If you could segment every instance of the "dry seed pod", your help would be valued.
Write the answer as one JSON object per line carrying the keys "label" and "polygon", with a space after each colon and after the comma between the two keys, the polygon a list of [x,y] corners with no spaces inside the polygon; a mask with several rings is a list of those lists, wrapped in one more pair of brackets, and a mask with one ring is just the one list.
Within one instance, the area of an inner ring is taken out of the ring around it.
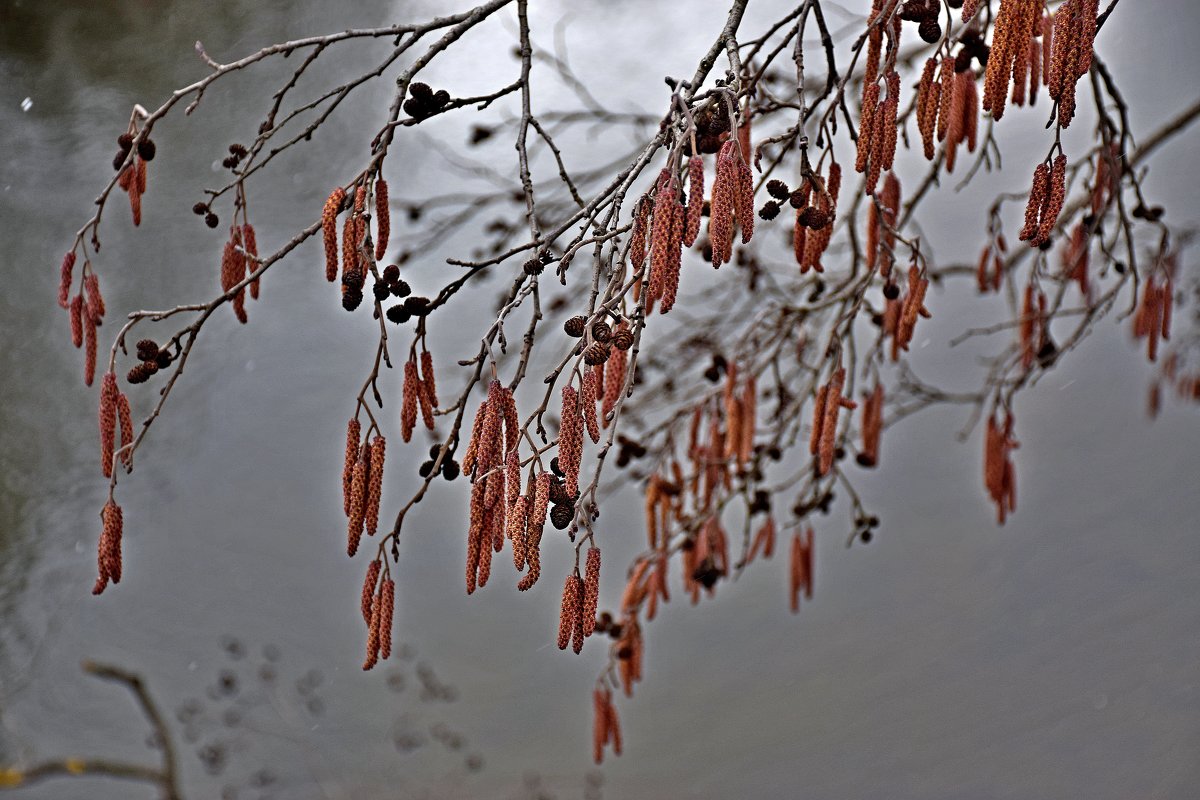
{"label": "dry seed pod", "polygon": [[608,359],[611,352],[611,346],[602,342],[595,342],[586,348],[583,355],[585,364],[590,366],[594,366],[605,363]]}
{"label": "dry seed pod", "polygon": [[578,315],[567,319],[564,323],[564,331],[570,336],[578,338],[583,336],[586,331],[587,316]]}
{"label": "dry seed pod", "polygon": [[612,344],[615,348],[621,351],[627,351],[634,345],[634,335],[623,323],[613,335]]}
{"label": "dry seed pod", "polygon": [[329,196],[325,203],[322,214],[322,225],[325,256],[325,273],[327,281],[332,282],[337,279],[338,271],[338,248],[336,222],[337,216],[346,198],[346,193],[341,187],[337,187]]}

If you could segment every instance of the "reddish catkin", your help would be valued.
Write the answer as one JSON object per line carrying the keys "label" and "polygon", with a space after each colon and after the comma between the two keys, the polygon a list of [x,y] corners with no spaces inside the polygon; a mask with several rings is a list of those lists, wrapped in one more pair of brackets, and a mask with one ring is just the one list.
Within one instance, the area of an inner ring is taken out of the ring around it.
{"label": "reddish catkin", "polygon": [[[258,253],[255,228],[249,222],[241,226],[241,235],[244,249],[247,255],[245,256],[247,273],[252,273],[258,269]],[[249,285],[249,292],[251,297],[256,300],[259,298],[260,284],[260,278],[254,278]]]}
{"label": "reddish catkin", "polygon": [[719,151],[716,163],[716,175],[714,180],[710,205],[709,236],[712,249],[712,262],[715,269],[731,259],[733,233],[732,220],[734,211],[735,193],[738,179],[732,155],[733,142],[726,142]]}
{"label": "reddish catkin", "polygon": [[873,149],[876,126],[876,119],[878,112],[880,86],[876,83],[872,82],[865,87],[863,96],[856,153],[855,170],[860,173],[865,173],[869,163],[869,157]]}
{"label": "reddish catkin", "polygon": [[132,216],[135,227],[140,226],[142,206],[141,199],[145,184],[145,166],[143,161],[135,157],[133,164],[129,168],[129,180],[127,190],[130,202]]}
{"label": "reddish catkin", "polygon": [[349,517],[351,509],[351,491],[353,472],[360,445],[361,425],[357,418],[353,418],[348,423],[343,475],[344,514]]}
{"label": "reddish catkin", "polygon": [[560,610],[560,622],[558,631],[557,642],[558,649],[565,650],[571,642],[576,618],[579,612],[581,599],[579,594],[580,582],[577,575],[569,574],[566,579],[563,591]]}
{"label": "reddish catkin", "polygon": [[349,213],[346,218],[343,225],[342,266],[341,276],[344,284],[352,277],[357,280],[361,255],[359,249],[360,239],[358,235],[358,223],[354,213]]}
{"label": "reddish catkin", "polygon": [[421,353],[421,363],[420,367],[422,382],[426,388],[429,402],[433,409],[437,409],[439,405],[437,394],[436,381],[432,353],[426,350]]}
{"label": "reddish catkin", "polygon": [[325,257],[325,273],[327,281],[332,282],[337,279],[338,271],[338,247],[336,221],[342,205],[345,201],[346,195],[344,188],[336,187],[326,200],[322,214],[322,226]]}
{"label": "reddish catkin", "polygon": [[1042,81],[1041,76],[1042,59],[1040,42],[1036,39],[1031,39],[1029,46],[1029,76],[1028,99],[1030,107],[1035,106]]}
{"label": "reddish catkin", "polygon": [[107,478],[112,476],[113,459],[117,419],[117,408],[119,392],[115,373],[110,371],[103,374],[99,405],[100,457],[103,476]]}
{"label": "reddish catkin", "polygon": [[1049,177],[1049,189],[1045,203],[1042,208],[1036,241],[1039,244],[1048,240],[1052,234],[1065,200],[1065,179],[1067,159],[1065,155],[1060,153],[1054,160]]}
{"label": "reddish catkin", "polygon": [[58,302],[61,308],[66,309],[69,307],[73,268],[76,260],[75,252],[72,250],[65,255],[61,264],[60,271],[60,281],[58,297]]}
{"label": "reddish catkin", "polygon": [[120,582],[122,574],[121,542],[123,533],[123,515],[121,507],[111,499],[106,502],[101,512],[102,530],[98,545],[97,559],[98,565],[98,577],[92,591],[95,596],[102,593],[110,581],[115,584]]}
{"label": "reddish catkin", "polygon": [[70,304],[69,314],[71,326],[72,343],[77,348],[82,347],[84,334],[83,325],[83,300],[82,293],[74,297]]}
{"label": "reddish catkin", "polygon": [[587,552],[581,615],[583,637],[591,636],[595,629],[598,599],[601,558],[600,548],[590,546]]}
{"label": "reddish catkin", "polygon": [[147,162],[142,158],[135,159],[136,167],[136,181],[138,194],[141,195],[146,192],[147,184],[147,173],[148,169]]}
{"label": "reddish catkin", "polygon": [[937,116],[937,141],[944,141],[949,131],[952,117],[953,101],[953,89],[955,81],[954,63],[956,59],[952,56],[946,56],[942,59],[939,79],[940,89]]}
{"label": "reddish catkin", "polygon": [[369,626],[372,607],[372,601],[381,571],[382,565],[380,558],[376,558],[370,562],[363,584],[361,596],[361,612],[365,623]]}
{"label": "reddish catkin", "polygon": [[662,297],[666,281],[666,274],[670,268],[672,257],[670,250],[673,230],[677,190],[677,183],[668,169],[662,169],[657,181],[650,244],[651,260],[650,267],[649,290],[650,296],[657,299]]}
{"label": "reddish catkin", "polygon": [[467,542],[466,587],[468,595],[472,594],[477,586],[477,575],[483,548],[483,537],[485,484],[481,481],[472,485],[469,509],[469,522]]}
{"label": "reddish catkin", "polygon": [[595,369],[590,369],[585,372],[581,386],[580,399],[587,432],[593,443],[598,443],[600,438],[600,430],[596,407],[597,395],[597,375]]}
{"label": "reddish catkin", "polygon": [[388,184],[381,176],[376,182],[374,191],[377,232],[375,255],[376,261],[381,261],[386,253],[390,234],[390,209],[388,197]]}
{"label": "reddish catkin", "polygon": [[104,300],[99,287],[98,276],[93,272],[89,272],[84,277],[82,282],[85,295],[88,314],[96,320],[102,319],[106,312]]}
{"label": "reddish catkin", "polygon": [[679,201],[674,200],[672,210],[672,219],[671,236],[668,247],[669,261],[664,276],[662,302],[660,308],[663,314],[667,313],[672,309],[677,296],[682,259],[682,243],[684,232],[686,210]]}
{"label": "reddish catkin", "polygon": [[824,384],[817,390],[815,401],[809,447],[810,454],[815,456],[819,452],[825,413],[825,407],[829,393],[829,384]]}
{"label": "reddish catkin", "polygon": [[652,205],[647,197],[643,197],[638,201],[633,214],[633,226],[631,234],[629,255],[631,266],[635,271],[641,268],[645,261],[646,253],[646,237]]}
{"label": "reddish catkin", "polygon": [[514,566],[516,570],[520,571],[524,569],[527,559],[527,497],[519,494],[507,516],[507,538],[511,541]]}
{"label": "reddish catkin", "polygon": [[[367,459],[368,454],[364,452],[358,456],[352,473],[350,513],[348,523],[348,539],[347,552],[349,556],[353,557],[357,551],[363,530],[369,463]],[[364,447],[364,451],[370,448]]]}
{"label": "reddish catkin", "polygon": [[130,405],[127,396],[123,393],[118,393],[117,404],[117,409],[120,431],[120,460],[127,469],[131,466],[131,453],[128,448],[132,444],[134,437],[134,431]]}
{"label": "reddish catkin", "polygon": [[84,327],[85,360],[84,375],[85,385],[90,387],[93,383],[97,360],[97,321],[94,317],[85,314]]}
{"label": "reddish catkin", "polygon": [[918,86],[916,113],[918,128],[922,142],[924,155],[927,160],[932,160],[935,154],[934,143],[937,113],[940,100],[941,82],[933,80],[938,66],[937,58],[929,58],[926,62]]}
{"label": "reddish catkin", "polygon": [[366,659],[362,667],[364,671],[369,670],[377,664],[381,642],[382,597],[377,593],[373,598],[370,619],[368,626],[368,636],[366,648]]}
{"label": "reddish catkin", "polygon": [[[628,356],[627,352],[618,349],[614,352],[606,366],[604,381],[604,391],[601,412],[601,423],[606,428],[609,423],[609,415],[614,411],[624,389]],[[617,330],[626,330],[627,326],[623,323]]]}
{"label": "reddish catkin", "polygon": [[689,158],[688,167],[688,202],[686,212],[686,222],[682,242],[684,247],[690,247],[695,243],[700,229],[704,199],[704,171],[703,160],[701,154],[696,154]]}
{"label": "reddish catkin", "polygon": [[428,430],[433,430],[435,426],[433,411],[435,405],[432,396],[432,391],[428,383],[422,375],[417,382],[417,397],[423,423]]}
{"label": "reddish catkin", "polygon": [[402,395],[401,418],[401,430],[403,442],[410,442],[416,422],[417,410],[421,393],[420,380],[418,374],[417,362],[411,359],[405,363]]}
{"label": "reddish catkin", "polygon": [[963,131],[967,144],[968,152],[975,152],[978,139],[979,103],[978,92],[973,73],[969,70],[964,73],[963,96],[961,103],[961,110]]}
{"label": "reddish catkin", "polygon": [[899,101],[900,79],[898,72],[892,71],[887,74],[888,102],[884,105],[882,122],[883,126],[882,141],[883,158],[880,165],[882,170],[891,170],[896,152],[898,139],[897,124],[897,117]]}
{"label": "reddish catkin", "polygon": [[477,460],[480,440],[488,417],[488,404],[486,400],[480,404],[473,422],[471,434],[461,462],[461,467],[464,474],[471,475],[474,469]]}
{"label": "reddish catkin", "polygon": [[870,467],[877,465],[879,456],[879,445],[882,423],[883,388],[878,382],[872,392],[864,396],[862,430],[862,447],[857,461],[861,466]]}
{"label": "reddish catkin", "polygon": [[963,23],[966,23],[972,19],[977,12],[980,4],[979,0],[964,0],[962,5],[961,16]]}
{"label": "reddish catkin", "polygon": [[734,151],[734,163],[736,182],[734,197],[735,212],[738,224],[741,230],[741,243],[746,244],[753,238],[755,217],[754,206],[754,196],[753,173],[745,158],[745,153]]}
{"label": "reddish catkin", "polygon": [[582,432],[583,422],[579,407],[578,394],[574,388],[568,385],[563,388],[560,432],[559,437],[559,464],[565,476],[567,494],[574,498],[578,492],[578,480],[582,454]]}
{"label": "reddish catkin", "polygon": [[392,647],[392,627],[395,599],[395,585],[392,579],[385,580],[381,591],[380,636],[380,658],[385,659],[390,658]]}
{"label": "reddish catkin", "polygon": [[1036,167],[1033,176],[1032,185],[1025,212],[1024,223],[1018,238],[1022,241],[1035,241],[1038,234],[1040,213],[1048,198],[1050,186],[1050,168],[1043,162]]}
{"label": "reddish catkin", "polygon": [[818,455],[818,471],[821,476],[828,474],[832,467],[835,455],[838,418],[841,408],[846,402],[842,395],[842,390],[845,379],[845,368],[838,368],[831,378],[824,405],[824,417],[821,423],[821,431]]}
{"label": "reddish catkin", "polygon": [[364,519],[367,534],[373,536],[376,532],[378,527],[386,445],[386,439],[382,436],[375,436],[370,449],[370,461],[368,467],[368,484],[366,506]]}

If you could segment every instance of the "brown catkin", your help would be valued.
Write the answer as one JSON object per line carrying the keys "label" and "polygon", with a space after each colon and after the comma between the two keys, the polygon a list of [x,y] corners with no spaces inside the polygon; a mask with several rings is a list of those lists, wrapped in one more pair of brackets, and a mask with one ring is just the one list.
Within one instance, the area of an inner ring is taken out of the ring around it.
{"label": "brown catkin", "polygon": [[119,392],[115,373],[110,371],[103,375],[100,394],[99,409],[100,453],[102,472],[105,478],[111,477],[117,421],[117,408]]}
{"label": "brown catkin", "polygon": [[392,625],[395,601],[395,582],[390,578],[383,583],[381,594],[380,631],[380,658],[385,659],[390,658],[392,647]]}
{"label": "brown catkin", "polygon": [[598,547],[589,547],[586,558],[582,612],[583,636],[591,636],[595,629],[596,617],[598,605],[598,596],[601,561],[601,554]]}
{"label": "brown catkin", "polygon": [[560,610],[560,621],[557,640],[558,649],[565,650],[571,641],[576,618],[580,610],[579,577],[573,574],[568,574],[564,586]]}
{"label": "brown catkin", "polygon": [[104,300],[99,288],[98,277],[95,272],[88,272],[84,277],[82,282],[85,294],[88,314],[96,320],[102,319],[106,312]]}
{"label": "brown catkin", "polygon": [[386,445],[386,439],[382,436],[376,436],[372,442],[370,456],[367,497],[364,521],[367,534],[372,536],[377,532],[380,508]]}
{"label": "brown catkin", "polygon": [[74,249],[65,255],[61,264],[60,271],[60,281],[58,298],[58,302],[61,308],[68,309],[70,302],[70,291],[72,284],[72,275],[76,257]]}
{"label": "brown catkin", "polygon": [[579,407],[578,394],[574,388],[568,385],[562,389],[562,400],[561,421],[558,446],[559,452],[559,465],[565,477],[567,494],[574,498],[578,492],[578,480],[582,454],[582,432],[583,422]]}
{"label": "brown catkin", "polygon": [[484,482],[477,482],[472,486],[469,510],[469,522],[467,542],[466,585],[468,595],[472,594],[477,586],[477,574],[483,549],[483,535],[485,486]]}
{"label": "brown catkin", "polygon": [[938,98],[937,123],[936,127],[938,141],[944,141],[949,131],[952,117],[953,101],[953,89],[955,77],[954,68],[955,57],[946,55],[942,60],[939,78],[940,92]]}
{"label": "brown catkin", "polygon": [[1019,234],[1019,240],[1024,241],[1034,240],[1038,233],[1040,212],[1048,197],[1050,182],[1050,168],[1043,162],[1036,167],[1033,175],[1032,184],[1025,212],[1024,224]]}
{"label": "brown catkin", "polygon": [[84,334],[83,325],[83,307],[84,303],[82,294],[78,294],[71,300],[69,312],[71,327],[72,343],[77,348],[82,347]]}
{"label": "brown catkin", "polygon": [[93,588],[93,595],[102,593],[110,581],[115,584],[120,582],[122,574],[122,566],[121,543],[123,531],[123,510],[111,499],[106,502],[101,512],[102,530],[98,545],[98,578]]}
{"label": "brown catkin", "polygon": [[734,211],[735,193],[738,180],[732,154],[734,143],[730,141],[722,145],[717,158],[716,175],[714,181],[710,206],[709,235],[712,251],[712,261],[714,269],[731,260],[733,234],[732,219]]}
{"label": "brown catkin", "polygon": [[825,409],[829,394],[829,383],[820,387],[816,393],[809,447],[810,454],[815,456],[819,453],[825,416]]}
{"label": "brown catkin", "polygon": [[375,212],[377,228],[375,255],[376,261],[381,261],[386,253],[390,231],[390,210],[388,198],[388,186],[385,180],[381,177],[375,182]]}
{"label": "brown catkin", "polygon": [[836,442],[838,419],[842,403],[842,390],[845,378],[845,368],[840,368],[834,372],[830,382],[824,405],[824,417],[821,423],[821,433],[818,452],[818,471],[820,475],[828,474],[833,464],[836,446]]}
{"label": "brown catkin", "polygon": [[363,530],[369,463],[364,456],[369,454],[363,453],[358,456],[352,473],[350,513],[348,523],[348,539],[347,552],[349,556],[353,557],[357,551]]}
{"label": "brown catkin", "polygon": [[941,83],[934,80],[938,65],[937,58],[930,58],[926,62],[918,87],[918,95],[916,111],[917,122],[922,141],[924,155],[927,160],[932,160],[935,154],[934,141],[938,108],[940,103]]}
{"label": "brown catkin", "polygon": [[695,242],[699,232],[702,219],[702,210],[704,202],[704,171],[702,155],[696,154],[689,158],[688,167],[688,203],[686,211],[686,221],[682,243],[686,247],[691,247]]}
{"label": "brown catkin", "polygon": [[141,198],[145,182],[144,162],[135,157],[134,162],[129,168],[129,177],[127,190],[130,202],[132,216],[135,227],[140,226],[142,206]]}
{"label": "brown catkin", "polygon": [[326,200],[322,215],[322,224],[325,258],[325,272],[327,281],[332,282],[337,279],[338,271],[338,247],[336,221],[337,216],[346,197],[345,190],[337,186]]}
{"label": "brown catkin", "polygon": [[[428,383],[422,375],[417,379],[417,397],[423,423],[428,430],[433,430],[435,426],[433,411],[434,405],[432,397],[432,392]],[[421,362],[425,362],[424,357]]]}
{"label": "brown catkin", "polygon": [[123,393],[118,393],[117,409],[120,431],[120,461],[128,468],[131,463],[131,453],[127,447],[132,444],[134,437],[134,430],[130,406],[127,396]]}
{"label": "brown catkin", "polygon": [[85,314],[84,326],[85,360],[84,375],[85,385],[90,387],[93,383],[97,360],[97,319]]}
{"label": "brown catkin", "polygon": [[1067,160],[1065,155],[1060,153],[1054,160],[1049,177],[1049,190],[1044,204],[1042,208],[1036,241],[1040,243],[1048,240],[1052,234],[1065,200],[1065,177]]}
{"label": "brown catkin", "polygon": [[344,284],[349,280],[356,281],[359,274],[361,256],[359,248],[360,240],[358,233],[358,221],[354,213],[349,213],[346,218],[343,225],[343,232],[341,276]]}
{"label": "brown catkin", "polygon": [[644,264],[646,255],[646,240],[647,228],[652,205],[647,197],[643,197],[638,201],[633,214],[633,226],[631,235],[629,255],[632,268],[636,271]]}
{"label": "brown catkin", "polygon": [[754,196],[753,174],[749,165],[745,160],[744,155],[735,151],[734,160],[735,174],[737,182],[735,187],[734,198],[735,211],[738,224],[741,230],[741,243],[746,244],[753,238],[755,217],[754,206]]}
{"label": "brown catkin", "polygon": [[980,4],[979,0],[964,0],[962,5],[961,16],[963,23],[970,21],[974,17],[978,10]]}
{"label": "brown catkin", "polygon": [[469,475],[473,472],[478,456],[480,439],[488,416],[488,405],[486,399],[479,407],[473,422],[471,434],[465,451],[461,461],[461,466],[463,473]]}
{"label": "brown catkin", "polygon": [[586,371],[581,385],[580,400],[587,432],[594,443],[598,443],[600,438],[600,430],[596,407],[597,395],[598,391],[596,370],[594,368]]}
{"label": "brown catkin", "polygon": [[864,89],[861,111],[860,124],[858,135],[855,168],[857,172],[862,173],[866,172],[873,147],[875,130],[876,126],[875,122],[878,110],[880,86],[872,81]]}
{"label": "brown catkin", "polygon": [[439,408],[437,393],[433,359],[431,352],[426,350],[421,353],[421,373],[422,381],[426,388],[428,393],[428,399],[433,409]]}
{"label": "brown catkin", "polygon": [[650,262],[649,295],[661,299],[672,257],[670,250],[678,188],[677,183],[668,169],[663,169],[660,173],[656,188],[653,219],[650,242]]}
{"label": "brown catkin", "polygon": [[527,498],[523,495],[518,495],[507,515],[506,525],[507,527],[506,536],[511,541],[514,566],[516,570],[520,571],[524,569],[527,559],[527,539],[528,507]]}
{"label": "brown catkin", "polygon": [[[241,229],[243,248],[246,252],[246,273],[252,273],[257,270],[259,263],[255,228],[249,223],[245,223]],[[249,285],[249,292],[251,297],[256,300],[259,298],[260,284],[260,278],[254,278]]]}
{"label": "brown catkin", "polygon": [[897,117],[899,100],[900,79],[898,73],[893,71],[887,75],[888,101],[884,104],[882,121],[883,127],[883,143],[882,147],[883,157],[880,165],[882,170],[890,170],[893,164],[898,142]]}
{"label": "brown catkin", "polygon": [[380,635],[381,629],[382,599],[380,594],[376,594],[373,598],[370,619],[368,623],[368,637],[366,649],[366,659],[363,665],[363,670],[369,670],[377,664],[381,642]]}
{"label": "brown catkin", "polygon": [[402,388],[401,427],[402,438],[404,442],[410,442],[416,422],[417,409],[421,392],[417,363],[411,359],[405,363],[403,389]]}
{"label": "brown catkin", "polygon": [[361,611],[364,622],[369,625],[372,607],[372,601],[381,571],[382,565],[380,559],[376,558],[370,562],[363,584],[361,596]]}
{"label": "brown catkin", "polygon": [[353,472],[358,455],[360,445],[361,425],[357,418],[353,418],[348,423],[343,474],[344,514],[349,517],[351,509],[351,491]]}

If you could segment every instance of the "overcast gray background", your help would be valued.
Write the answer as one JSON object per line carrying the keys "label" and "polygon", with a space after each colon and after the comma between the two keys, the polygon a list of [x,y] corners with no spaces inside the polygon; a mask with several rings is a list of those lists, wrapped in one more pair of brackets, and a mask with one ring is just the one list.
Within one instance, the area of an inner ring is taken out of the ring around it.
{"label": "overcast gray background", "polygon": [[[203,696],[220,669],[232,667],[250,692],[265,644],[281,649],[279,690],[237,729],[206,728],[240,751],[223,778],[207,778],[187,743],[182,759],[191,797],[217,796],[226,781],[242,785],[240,797],[519,797],[532,772],[559,797],[581,797],[590,766],[590,688],[604,655],[594,643],[576,658],[551,645],[568,547],[553,538],[537,591],[519,596],[507,576],[471,599],[461,591],[465,485],[439,483],[406,529],[398,578],[397,633],[417,654],[393,667],[362,674],[358,593],[365,559],[346,560],[338,481],[345,422],[373,351],[374,325],[366,314],[344,315],[321,278],[318,249],[308,245],[270,272],[245,329],[221,312],[205,329],[188,371],[118,494],[126,513],[125,580],[98,600],[90,595],[104,483],[96,470],[95,391],[84,391],[65,316],[54,304],[58,261],[110,171],[113,143],[135,101],[151,107],[202,72],[190,47],[199,38],[223,61],[283,38],[458,9],[450,3],[45,3],[0,1],[0,522],[0,764],[68,754],[155,758],[143,745],[144,726],[120,691],[81,676],[78,661],[91,656],[142,670],[166,708]],[[845,515],[818,520],[818,593],[797,617],[786,612],[784,564],[762,563],[697,609],[675,600],[647,630],[646,678],[632,701],[619,701],[627,753],[602,767],[606,798],[830,797],[1047,798],[1194,797],[1200,776],[1200,517],[1198,409],[1169,402],[1156,423],[1144,416],[1149,367],[1124,326],[1109,322],[1018,403],[1018,514],[997,530],[981,487],[979,436],[958,444],[962,410],[927,411],[885,434],[882,467],[859,484],[884,526],[870,547],[844,550]],[[110,311],[101,344],[106,348],[124,310],[207,299],[215,289],[220,238],[188,213],[229,141],[250,139],[280,70],[239,77],[208,96],[190,121],[174,115],[159,126],[142,229],[133,232],[119,196],[105,222],[99,267]],[[601,102],[661,112],[664,76],[690,74],[725,17],[722,3],[551,3],[534,4],[535,41],[552,46],[557,21],[575,67]],[[1144,135],[1189,103],[1200,82],[1194,6],[1176,0],[1119,6],[1099,42]],[[388,96],[381,83],[252,195],[260,247],[275,247],[315,216],[329,187],[359,167]],[[929,203],[921,219],[942,264],[976,255],[985,218],[976,198],[1023,187],[1049,142],[1043,106],[1004,119],[1006,172]],[[944,346],[964,326],[1001,313],[967,288],[934,294],[914,364],[934,376],[971,359]],[[1196,135],[1187,133],[1160,150],[1146,185],[1175,225],[1196,223]],[[439,68],[433,77],[462,95],[510,80],[512,12],[473,41],[472,57]],[[450,191],[462,177],[404,139],[388,164],[394,198]],[[611,508],[602,523],[607,565],[601,604],[614,602],[626,558],[644,541],[639,515]],[[152,797],[152,790],[102,781],[61,779],[17,794],[29,798]],[[439,364],[473,353],[466,310],[432,323]],[[384,516],[417,480],[394,429]],[[409,279],[420,292],[440,286],[444,256],[469,252],[466,239],[416,262]],[[459,690],[454,703],[420,698],[418,661]],[[321,671],[323,713],[311,714],[293,685],[310,667]],[[752,2],[743,30],[757,33],[785,4]],[[473,116],[443,126],[448,147],[461,147]],[[515,156],[507,143],[495,146],[494,168],[515,177]],[[245,788],[250,772],[266,765],[280,778],[267,788]],[[392,744],[395,731],[423,736],[424,746],[404,754]],[[244,642],[249,655],[232,662],[220,644],[229,634]],[[1087,115],[1073,126],[1067,152],[1085,147]],[[466,738],[460,751],[436,741],[441,725]],[[571,102],[543,71],[549,107]],[[370,57],[361,53],[334,61],[342,75]],[[404,675],[404,692],[387,688],[388,673]],[[915,185],[920,166],[906,161],[900,171]],[[462,384],[446,370],[439,377],[446,391]]]}

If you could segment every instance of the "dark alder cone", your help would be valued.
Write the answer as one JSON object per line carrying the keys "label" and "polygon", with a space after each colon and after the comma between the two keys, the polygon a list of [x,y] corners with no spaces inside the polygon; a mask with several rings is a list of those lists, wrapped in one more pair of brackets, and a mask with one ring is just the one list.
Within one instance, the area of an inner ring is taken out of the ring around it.
{"label": "dark alder cone", "polygon": [[758,212],[760,218],[766,221],[774,220],[780,212],[781,208],[779,202],[769,201]]}
{"label": "dark alder cone", "polygon": [[627,351],[634,345],[634,336],[632,332],[626,329],[622,329],[617,331],[612,337],[611,344],[619,350],[623,351]]}
{"label": "dark alder cone", "polygon": [[418,316],[424,316],[431,311],[429,298],[418,296],[408,296],[404,302],[404,307],[411,315]]}
{"label": "dark alder cone", "polygon": [[433,90],[426,83],[420,82],[415,82],[410,85],[409,90],[412,96],[424,100],[428,100],[432,98],[433,94]]}
{"label": "dark alder cone", "polygon": [[126,377],[128,383],[133,384],[140,384],[145,382],[158,370],[154,362],[145,362],[134,367],[129,371]]}
{"label": "dark alder cone", "polygon": [[133,141],[133,135],[127,132],[118,136],[117,141],[119,148],[127,154],[132,147]]}
{"label": "dark alder cone", "polygon": [[450,96],[447,90],[439,90],[433,94],[432,103],[435,108],[440,109],[449,103]]}
{"label": "dark alder cone", "polygon": [[894,283],[887,283],[884,288],[884,297],[889,300],[894,300],[898,298],[900,293],[900,289],[898,285]]}
{"label": "dark alder cone", "polygon": [[156,146],[154,142],[147,137],[138,143],[137,149],[138,155],[142,160],[147,161],[153,160],[156,153]]}
{"label": "dark alder cone", "polygon": [[458,462],[447,459],[442,463],[442,475],[445,480],[450,481],[454,480],[461,474],[461,468]]}
{"label": "dark alder cone", "polygon": [[402,280],[398,280],[392,285],[391,290],[393,295],[399,298],[407,298],[411,293],[411,288],[408,283]]}
{"label": "dark alder cone", "polygon": [[790,195],[790,189],[782,180],[774,179],[767,183],[766,189],[769,195],[777,200],[782,201],[788,200]]}
{"label": "dark alder cone", "polygon": [[376,281],[373,285],[372,290],[375,301],[381,302],[387,299],[390,295],[390,288],[384,281]]}
{"label": "dark alder cone", "polygon": [[570,318],[564,322],[564,329],[567,334],[573,337],[582,337],[586,330],[587,317],[581,315]]}
{"label": "dark alder cone", "polygon": [[540,260],[535,258],[526,261],[523,265],[523,271],[528,275],[538,275],[542,273],[544,269],[544,266]]}
{"label": "dark alder cone", "polygon": [[157,358],[159,352],[159,348],[156,342],[151,339],[144,339],[137,342],[136,349],[138,359],[142,361],[151,361]]}
{"label": "dark alder cone", "polygon": [[197,215],[205,215],[208,211],[208,207],[205,203],[201,202],[197,202],[192,208],[193,213]]}
{"label": "dark alder cone", "polygon": [[219,223],[219,217],[214,213],[210,211],[205,216],[205,222],[208,228],[216,228]]}
{"label": "dark alder cone", "polygon": [[398,265],[393,264],[386,267],[382,275],[383,281],[390,286],[395,284],[399,279],[400,272]]}
{"label": "dark alder cone", "polygon": [[550,513],[551,522],[557,530],[564,530],[570,525],[574,517],[574,510],[572,506],[564,504],[554,505]]}
{"label": "dark alder cone", "polygon": [[171,365],[172,357],[169,351],[165,349],[160,349],[152,363],[148,361],[148,366],[152,364],[156,369],[152,371],[155,371],[166,368]]}
{"label": "dark alder cone", "polygon": [[941,38],[942,30],[940,25],[936,17],[924,19],[918,27],[918,33],[921,39],[927,43],[934,44]]}
{"label": "dark alder cone", "polygon": [[803,208],[807,202],[808,196],[808,192],[802,188],[794,191],[788,197],[789,203],[793,208],[798,209]]}
{"label": "dark alder cone", "polygon": [[567,492],[564,484],[560,479],[555,479],[550,482],[548,489],[548,498],[550,502],[556,505],[560,505],[565,504],[569,505],[573,504],[573,499]]}
{"label": "dark alder cone", "polygon": [[602,342],[606,343],[610,341],[612,337],[612,328],[606,321],[600,320],[593,324],[591,330],[593,339],[598,342]]}
{"label": "dark alder cone", "polygon": [[595,342],[584,351],[584,359],[585,363],[591,366],[604,363],[608,360],[612,349],[607,344],[600,342]]}
{"label": "dark alder cone", "polygon": [[386,314],[388,320],[396,324],[402,324],[408,321],[411,316],[402,304],[398,304],[387,309]]}

